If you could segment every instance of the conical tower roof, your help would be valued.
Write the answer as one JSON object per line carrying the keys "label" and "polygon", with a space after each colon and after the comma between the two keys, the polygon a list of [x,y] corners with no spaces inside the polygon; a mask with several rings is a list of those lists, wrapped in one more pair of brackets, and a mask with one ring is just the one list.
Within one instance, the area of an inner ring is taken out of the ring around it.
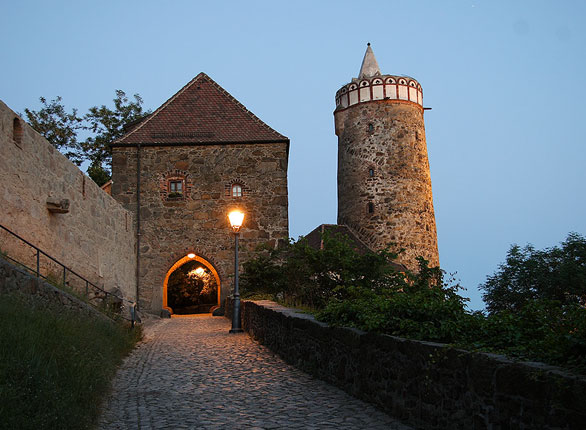
{"label": "conical tower roof", "polygon": [[346,84],[336,92],[336,112],[347,108],[357,104],[371,102],[369,101],[384,100],[391,101],[395,100],[412,102],[419,105],[423,110],[423,91],[421,86],[415,79],[408,76],[403,76],[386,74],[382,74],[380,70],[372,49],[369,42],[363,59],[358,78],[352,78],[351,82]]}
{"label": "conical tower roof", "polygon": [[369,42],[368,43],[361,67],[358,77],[359,79],[367,77],[370,77],[381,74],[379,67]]}

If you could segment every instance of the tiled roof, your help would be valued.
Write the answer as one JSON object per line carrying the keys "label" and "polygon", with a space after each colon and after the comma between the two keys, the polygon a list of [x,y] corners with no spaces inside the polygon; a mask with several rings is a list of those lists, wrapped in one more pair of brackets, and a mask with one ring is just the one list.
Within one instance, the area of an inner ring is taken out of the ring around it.
{"label": "tiled roof", "polygon": [[156,144],[226,143],[249,142],[289,142],[288,138],[275,131],[263,122],[209,77],[204,73],[200,73],[191,81],[153,113],[131,129],[127,134],[115,141],[113,145]]}

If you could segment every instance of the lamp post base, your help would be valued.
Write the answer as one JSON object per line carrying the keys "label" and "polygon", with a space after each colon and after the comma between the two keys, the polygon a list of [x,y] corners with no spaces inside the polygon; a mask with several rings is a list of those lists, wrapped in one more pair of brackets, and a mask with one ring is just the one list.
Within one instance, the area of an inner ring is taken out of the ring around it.
{"label": "lamp post base", "polygon": [[229,333],[234,334],[239,333],[243,333],[244,331],[243,329],[239,328],[234,328],[236,329],[231,329],[230,328]]}

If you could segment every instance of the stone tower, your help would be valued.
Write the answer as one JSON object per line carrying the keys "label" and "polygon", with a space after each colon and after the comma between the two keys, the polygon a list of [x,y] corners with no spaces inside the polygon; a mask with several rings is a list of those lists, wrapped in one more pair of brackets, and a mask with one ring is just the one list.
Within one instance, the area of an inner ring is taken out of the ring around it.
{"label": "stone tower", "polygon": [[381,249],[392,243],[394,250],[405,249],[397,261],[412,269],[417,269],[416,256],[422,256],[428,260],[431,266],[439,265],[435,219],[423,116],[422,87],[415,79],[406,76],[382,75],[369,43],[358,76],[336,92],[335,131],[338,138],[338,224],[350,227],[360,239],[373,249]]}

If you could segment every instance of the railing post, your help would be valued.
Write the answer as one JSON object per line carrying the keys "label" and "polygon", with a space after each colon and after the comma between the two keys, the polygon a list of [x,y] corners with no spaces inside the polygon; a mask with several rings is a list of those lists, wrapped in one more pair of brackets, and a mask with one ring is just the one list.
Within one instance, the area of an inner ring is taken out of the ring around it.
{"label": "railing post", "polygon": [[[118,297],[105,290],[105,286],[103,283],[101,288],[89,281],[85,278],[69,268],[59,261],[42,251],[37,247],[0,224],[0,230],[4,230],[24,243],[36,251],[36,270],[24,264],[19,262],[13,258],[8,256],[10,260],[22,265],[29,273],[35,271],[37,282],[37,288],[40,286],[41,278],[45,278],[40,273],[40,256],[42,252],[49,260],[63,267],[63,286],[65,286],[67,279],[67,271],[78,277],[83,281],[85,281],[85,290],[86,298],[88,298],[88,303],[96,308],[96,304],[89,302],[89,285],[91,284],[93,288],[104,293],[103,300],[106,300],[109,294]],[[131,312],[131,318],[132,326],[134,327],[138,317],[136,313],[138,309],[138,302],[136,301],[132,303]],[[101,297],[96,294],[96,298]]]}
{"label": "railing post", "polygon": [[135,324],[135,321],[136,303],[132,303],[130,307],[131,321],[131,328],[134,328]]}

